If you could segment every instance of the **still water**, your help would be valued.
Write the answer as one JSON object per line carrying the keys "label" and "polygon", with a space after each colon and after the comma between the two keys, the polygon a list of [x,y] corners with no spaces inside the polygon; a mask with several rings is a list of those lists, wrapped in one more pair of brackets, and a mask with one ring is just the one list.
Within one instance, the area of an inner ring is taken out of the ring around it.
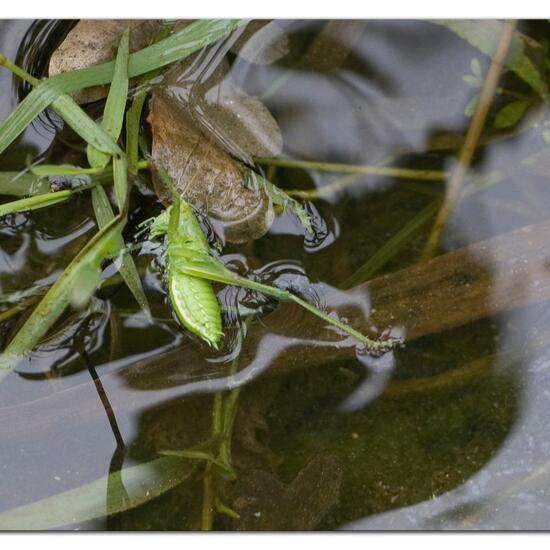
{"label": "still water", "polygon": [[[161,211],[148,171],[140,173],[132,191],[126,242],[137,247],[134,256],[152,311],[150,318],[139,308],[111,262],[105,265],[102,285],[84,311],[67,310],[47,337],[0,385],[0,524],[3,529],[50,528],[109,530],[196,530],[203,523],[212,465],[202,458],[166,459],[165,451],[208,452],[220,443],[212,438],[213,406],[221,394],[235,420],[229,436],[232,471],[216,481],[217,509],[210,514],[214,530],[444,529],[547,529],[550,510],[550,402],[549,217],[547,105],[522,74],[510,69],[502,75],[457,206],[445,228],[438,257],[427,263],[420,258],[471,119],[472,107],[492,61],[477,41],[467,40],[448,25],[429,21],[278,21],[269,27],[252,26],[201,52],[197,63],[171,81],[172,89],[233,152],[243,149],[203,104],[218,72],[265,105],[280,127],[283,148],[276,158],[340,164],[334,167],[255,161],[274,183],[304,199],[314,227],[309,234],[291,213],[278,211],[267,235],[247,243],[225,243],[222,258],[236,269],[295,292],[369,333],[404,337],[404,345],[376,359],[356,349],[352,341],[304,311],[251,292],[216,285],[224,312],[224,339],[217,353],[184,330],[171,310],[162,275],[162,249],[137,231],[140,223]],[[83,190],[64,203],[33,212],[10,215],[0,220],[0,345],[3,350],[42,295],[97,229],[89,194]],[[0,158],[1,171],[19,171],[33,163],[86,165],[85,144],[52,112],[43,113]],[[0,21],[0,51],[38,77],[46,74],[50,57],[75,21]],[[547,22],[520,22],[517,31],[543,84],[548,80]],[[0,74],[0,120],[4,120],[29,90],[4,69]],[[523,112],[510,124],[504,124],[502,110],[516,100]],[[99,513],[75,516],[85,500],[99,504]],[[101,116],[102,100],[85,107],[94,118]],[[424,179],[420,171],[440,174],[440,178]],[[20,507],[17,524],[9,514]],[[490,21],[482,36],[494,34]],[[224,514],[221,502],[237,514]],[[149,463],[148,472],[134,468]]]}

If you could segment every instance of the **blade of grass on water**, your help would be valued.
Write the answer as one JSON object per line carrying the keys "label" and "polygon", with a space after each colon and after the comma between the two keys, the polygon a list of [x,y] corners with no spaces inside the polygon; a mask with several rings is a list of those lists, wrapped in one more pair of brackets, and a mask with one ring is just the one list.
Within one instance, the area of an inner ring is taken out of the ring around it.
{"label": "blade of grass on water", "polygon": [[[113,473],[81,486],[23,506],[0,513],[0,530],[45,530],[65,527],[108,516],[139,506],[155,498],[185,481],[196,470],[196,465],[188,460],[171,456],[166,456]],[[127,492],[129,499],[117,498],[111,494],[109,499],[106,498],[107,489],[112,476],[122,476],[123,485],[118,484],[118,490]]]}
{"label": "blade of grass on water", "polygon": [[[151,87],[151,80],[161,73],[160,68],[141,75],[131,106],[126,113],[126,152],[128,163],[128,169],[130,174],[134,175],[138,172],[139,150],[139,144],[140,122],[144,104]],[[165,39],[172,30],[173,25],[164,25],[155,39],[155,42]]]}
{"label": "blade of grass on water", "polygon": [[48,193],[33,196],[5,203],[0,205],[0,217],[5,216],[9,214],[34,210],[50,206],[65,201],[71,196],[72,192],[71,190],[64,190],[56,192]]}
{"label": "blade of grass on water", "polygon": [[[114,68],[113,77],[109,92],[104,109],[103,118],[100,125],[116,142],[119,138],[123,123],[129,85],[128,74],[129,42],[129,30],[127,29],[122,35],[118,50]],[[110,160],[110,156],[101,152],[89,145],[87,151],[88,160],[91,167],[99,167],[106,166]]]}
{"label": "blade of grass on water", "polygon": [[[39,113],[45,109],[60,96],[82,88],[108,84],[113,79],[114,61],[89,68],[76,70],[47,79],[34,89],[29,94],[7,118],[0,127],[0,154],[4,151],[25,129]],[[130,55],[128,65],[128,74],[130,78],[135,77],[183,58],[214,42],[243,24],[246,20],[201,20],[193,23],[169,37]],[[96,148],[108,153],[112,152],[96,144],[92,143]],[[0,63],[3,58],[0,54]]]}
{"label": "blade of grass on water", "polygon": [[67,165],[53,165],[43,164],[31,167],[30,172],[36,176],[43,177],[81,175],[91,175],[100,173],[103,168],[83,168]]}
{"label": "blade of grass on water", "polygon": [[92,268],[99,270],[102,260],[116,251],[116,236],[120,234],[126,222],[125,218],[118,216],[97,233],[81,250],[46,294],[0,356],[0,383],[23,357],[35,347],[71,302],[72,292],[78,285],[83,274],[88,274]]}
{"label": "blade of grass on water", "polygon": [[[147,298],[146,298],[135,262],[130,254],[123,254],[118,270],[141,308],[150,314],[150,309]],[[98,225],[101,229],[109,224],[114,217],[113,211],[107,195],[104,189],[100,186],[97,186],[92,189],[92,202]],[[125,246],[122,235],[116,237],[117,249],[124,249]]]}
{"label": "blade of grass on water", "polygon": [[[110,154],[120,154],[121,150],[111,137],[97,125],[77,103],[69,96],[52,86],[50,80],[42,82],[37,79],[16,65],[0,54],[0,63],[33,86],[36,92],[50,86],[46,91],[42,93],[42,97],[49,100],[36,114],[51,104],[51,106],[76,133],[86,141],[100,150]],[[18,112],[26,113],[22,106],[25,102],[24,99],[14,112],[4,122],[0,128],[0,153],[18,136],[12,134],[13,129],[10,125],[10,121],[14,118],[18,124],[21,122],[17,116]],[[37,98],[36,103],[41,104]],[[33,120],[31,118],[27,125]]]}

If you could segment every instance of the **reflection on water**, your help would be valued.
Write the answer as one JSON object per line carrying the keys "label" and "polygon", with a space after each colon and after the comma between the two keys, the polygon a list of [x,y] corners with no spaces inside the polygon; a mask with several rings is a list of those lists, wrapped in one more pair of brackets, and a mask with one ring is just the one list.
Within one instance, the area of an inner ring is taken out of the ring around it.
{"label": "reflection on water", "polygon": [[[0,385],[1,512],[71,489],[113,472],[159,458],[163,451],[210,449],[214,395],[223,393],[233,423],[230,450],[234,478],[228,474],[221,490],[224,502],[240,515],[240,519],[217,513],[213,528],[234,530],[547,528],[549,437],[545,413],[549,396],[546,299],[550,298],[547,240],[550,193],[544,168],[546,144],[535,120],[543,121],[546,113],[534,102],[529,114],[517,129],[504,132],[488,127],[461,202],[444,235],[442,255],[426,265],[417,262],[444,189],[441,182],[366,174],[339,174],[315,169],[260,166],[284,189],[319,191],[306,205],[313,218],[314,234],[308,235],[291,213],[278,214],[267,235],[251,244],[226,246],[222,258],[239,272],[295,292],[372,335],[403,336],[406,345],[377,359],[364,354],[352,341],[304,311],[248,291],[216,287],[224,313],[224,341],[216,354],[181,329],[169,306],[162,280],[160,247],[145,244],[135,256],[152,309],[151,318],[140,312],[111,265],[104,271],[104,283],[85,312],[66,311],[47,340]],[[230,128],[214,115],[225,86],[263,101],[281,127],[284,157],[326,162],[449,171],[469,122],[463,112],[474,91],[464,80],[476,57],[485,72],[491,60],[444,27],[425,21],[360,22],[278,21],[275,27],[257,26],[201,53],[171,84],[199,126],[233,154],[250,162],[249,145],[261,135],[236,142]],[[59,206],[1,220],[0,315],[21,303],[21,313],[2,317],[0,340],[4,347],[32,306],[94,231],[93,211],[84,193]],[[198,461],[195,472],[154,499],[118,515],[78,524],[93,529],[197,529],[200,525],[205,461]],[[42,116],[1,159],[3,170],[23,170],[28,153],[47,162],[83,164],[83,146],[68,129],[56,129]],[[44,59],[71,24],[2,22],[2,51],[39,73],[47,66]],[[133,216],[125,235],[132,242],[138,223],[159,212],[159,204],[142,181],[132,195]],[[11,80],[1,72],[1,119],[18,103]],[[506,72],[503,85],[523,97],[529,93],[518,78]],[[523,29],[538,37],[538,24],[523,23]]]}

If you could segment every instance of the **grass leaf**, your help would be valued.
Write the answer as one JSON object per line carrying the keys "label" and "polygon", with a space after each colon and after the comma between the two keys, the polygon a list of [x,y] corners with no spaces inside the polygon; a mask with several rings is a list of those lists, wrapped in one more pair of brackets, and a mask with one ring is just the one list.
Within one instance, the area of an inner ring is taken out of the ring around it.
{"label": "grass leaf", "polygon": [[127,202],[129,189],[128,184],[128,165],[126,155],[119,156],[113,157],[113,177],[116,197],[118,206],[120,211],[124,209]]}
{"label": "grass leaf", "polygon": [[91,266],[98,270],[102,261],[116,250],[117,243],[116,238],[120,233],[126,222],[125,218],[118,216],[96,234],[81,250],[49,290],[13,338],[0,356],[0,383],[23,357],[35,347],[63,312],[70,303],[74,287],[78,285],[80,274]]}
{"label": "grass leaf", "polygon": [[[102,120],[100,126],[116,141],[118,140],[122,127],[127,99],[129,82],[128,75],[129,41],[129,28],[122,35],[114,67],[113,78],[105,106]],[[90,166],[95,167],[102,167],[108,164],[110,157],[98,151],[93,147],[89,145],[87,153]]]}
{"label": "grass leaf", "polygon": [[[63,94],[67,94],[78,89],[107,84],[112,81],[114,69],[114,61],[85,69],[81,69],[49,78],[33,89],[0,126],[0,154],[4,151],[25,129],[39,113],[45,109]],[[130,55],[128,65],[128,76],[132,78],[177,61],[214,42],[246,22],[245,20],[221,20],[201,20],[193,23],[169,37]],[[102,144],[88,142],[104,152],[110,153]],[[58,107],[75,109],[68,106],[68,99],[63,99]],[[69,118],[75,124],[74,112],[68,112]],[[78,133],[79,129],[77,124],[73,129]],[[63,113],[59,114],[70,124]]]}
{"label": "grass leaf", "polygon": [[68,190],[63,190],[61,191],[41,194],[5,203],[0,205],[0,217],[14,213],[34,210],[54,205],[58,203],[63,202],[69,198],[74,191]]}
{"label": "grass leaf", "polygon": [[[185,481],[194,471],[196,466],[188,460],[172,456],[166,456],[113,473],[76,488],[0,513],[0,530],[46,530],[69,526],[114,514],[139,506],[155,498]],[[111,493],[107,499],[107,489],[109,485],[121,493],[119,498]],[[114,476],[121,476],[123,484],[111,483]]]}
{"label": "grass leaf", "polygon": [[[123,254],[118,270],[140,307],[149,313],[150,309],[135,262],[130,254]],[[100,186],[97,186],[92,189],[92,202],[97,222],[100,229],[108,225],[114,218],[114,214],[108,197],[104,189]],[[125,246],[122,235],[116,237],[116,246],[117,250],[124,249]]]}
{"label": "grass leaf", "polygon": [[31,167],[30,171],[33,174],[40,177],[65,176],[91,175],[100,173],[102,169],[94,168],[83,168],[67,165],[55,165],[44,164]]}
{"label": "grass leaf", "polygon": [[[121,154],[122,151],[113,138],[108,134],[94,121],[87,114],[69,95],[61,95],[52,104],[53,110],[83,139],[88,143],[100,151],[113,155]],[[0,152],[2,151],[3,135],[0,127]]]}

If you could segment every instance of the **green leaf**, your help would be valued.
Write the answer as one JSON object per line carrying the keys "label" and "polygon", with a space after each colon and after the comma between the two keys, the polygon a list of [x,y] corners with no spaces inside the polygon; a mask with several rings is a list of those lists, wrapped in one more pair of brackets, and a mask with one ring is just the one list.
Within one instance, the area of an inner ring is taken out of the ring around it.
{"label": "green leaf", "polygon": [[464,110],[464,112],[465,116],[469,118],[472,117],[477,107],[477,105],[479,101],[479,94],[477,94],[471,98],[467,104]]}
{"label": "green leaf", "polygon": [[[76,90],[110,83],[113,77],[114,61],[88,68],[69,72],[47,79],[29,93],[12,114],[10,114],[0,127],[0,154],[22,133],[37,115],[63,94],[67,94]],[[128,74],[130,78],[140,75],[182,59],[208,45],[245,23],[245,20],[201,20],[193,23],[169,37],[130,55],[128,65]],[[93,143],[82,136],[95,147],[105,152],[110,153],[103,146]],[[61,102],[62,109],[67,107],[67,98]],[[74,124],[74,118],[69,112],[69,117]],[[70,124],[63,113],[59,114]],[[78,125],[72,128],[79,132]]]}
{"label": "green leaf", "polygon": [[[546,101],[548,93],[547,85],[543,76],[529,55],[531,51],[540,50],[541,55],[543,51],[540,45],[519,31],[515,31],[505,65],[508,69],[514,72],[522,79]],[[496,50],[504,23],[496,20],[456,20],[437,20],[432,22],[445,27],[469,43],[483,53],[492,58]]]}
{"label": "green leaf", "polygon": [[120,211],[124,209],[127,202],[129,189],[128,184],[128,163],[125,155],[113,157],[113,176],[115,192],[118,206]]}
{"label": "green leaf", "polygon": [[[155,460],[127,468],[113,473],[76,488],[37,501],[29,504],[0,513],[0,530],[46,530],[69,526],[104,517],[137,507],[157,497],[185,481],[195,471],[195,464],[176,456],[167,456]],[[112,483],[115,476],[121,476],[123,484]],[[107,500],[107,489],[110,483],[110,493]],[[113,490],[121,494],[112,494]]]}
{"label": "green leaf", "polygon": [[307,231],[311,234],[313,233],[310,217],[305,208],[300,202],[286,194],[283,190],[273,184],[259,174],[242,164],[240,164],[243,171],[246,185],[251,189],[257,191],[261,189],[265,191],[275,205],[279,205],[293,213],[300,221]]}
{"label": "green leaf", "polygon": [[[117,155],[122,153],[122,151],[113,138],[108,134],[94,121],[87,114],[69,95],[61,95],[52,104],[53,110],[83,139],[98,150],[111,155]],[[0,127],[0,152],[3,150],[2,145],[4,136]]]}
{"label": "green leaf", "polygon": [[69,290],[69,300],[72,307],[76,309],[82,309],[86,306],[99,283],[101,278],[101,271],[100,266],[90,263],[88,263],[81,266],[78,272],[78,276],[73,279],[68,286]]}
{"label": "green leaf", "polygon": [[81,250],[49,290],[13,338],[0,356],[0,382],[5,378],[21,359],[35,347],[63,312],[70,303],[75,282],[84,270],[91,266],[98,269],[102,261],[116,250],[117,243],[116,238],[120,233],[126,222],[125,218],[118,216],[97,233]]}
{"label": "green leaf", "polygon": [[463,75],[463,80],[471,86],[475,88],[479,88],[482,86],[482,82],[476,77],[471,75],[465,75],[464,77]]}
{"label": "green leaf", "polygon": [[149,91],[150,87],[144,84],[135,95],[131,106],[126,113],[126,152],[128,163],[128,169],[131,174],[137,173],[137,168],[139,157],[139,140],[140,124],[143,107]]}
{"label": "green leaf", "polygon": [[51,206],[58,203],[63,202],[69,198],[74,191],[68,190],[63,190],[56,192],[48,193],[36,195],[29,197],[6,203],[0,205],[0,217],[13,213],[29,211]]}
{"label": "green leaf", "polygon": [[474,56],[471,61],[470,66],[472,74],[476,76],[479,79],[481,79],[482,69],[480,61],[476,58]]}
{"label": "green leaf", "polygon": [[[141,76],[140,80],[131,105],[126,114],[126,153],[128,161],[128,169],[131,174],[136,174],[138,170],[139,152],[139,142],[140,122],[144,104],[152,85],[150,81],[161,73],[161,69],[157,68]],[[162,40],[168,36],[172,29],[173,25],[164,25],[155,39],[154,43]]]}
{"label": "green leaf", "polygon": [[517,124],[530,104],[528,100],[519,99],[511,102],[501,109],[496,115],[494,123],[494,127],[498,129],[502,129],[511,127]]}
{"label": "green leaf", "polygon": [[37,165],[30,168],[32,174],[40,177],[63,176],[91,175],[100,173],[103,169],[93,168],[83,168],[67,165],[55,165],[43,164],[41,165]]}
{"label": "green leaf", "polygon": [[25,197],[31,195],[38,195],[48,193],[50,192],[50,188],[49,183],[40,177],[29,173],[15,172],[0,172],[0,195],[9,195],[21,197]]}
{"label": "green leaf", "polygon": [[[150,309],[139,275],[135,262],[130,254],[123,254],[120,263],[117,267],[126,284],[132,293],[137,302],[142,309],[149,313]],[[114,218],[114,214],[106,192],[101,186],[97,186],[92,189],[92,202],[98,225],[100,229],[108,225]],[[121,234],[116,239],[116,249],[121,250],[125,248],[125,244]]]}
{"label": "green leaf", "polygon": [[[116,142],[119,138],[123,123],[129,85],[128,72],[129,44],[129,30],[127,29],[122,35],[114,67],[113,78],[105,106],[102,120],[100,125]],[[88,159],[91,167],[102,167],[107,165],[111,157],[100,152],[92,146],[88,146]]]}

